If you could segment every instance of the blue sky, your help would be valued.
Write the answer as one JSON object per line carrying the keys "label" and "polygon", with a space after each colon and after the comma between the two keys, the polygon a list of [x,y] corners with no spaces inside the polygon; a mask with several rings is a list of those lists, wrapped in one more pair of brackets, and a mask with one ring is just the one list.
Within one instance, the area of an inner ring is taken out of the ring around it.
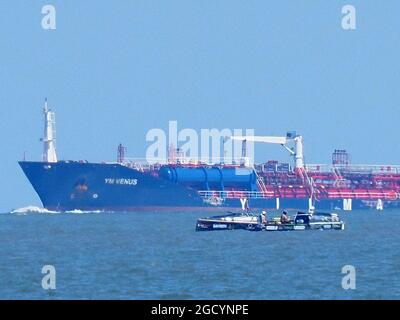
{"label": "blue sky", "polygon": [[[0,132],[1,136],[0,211],[32,204],[41,204],[17,164],[25,151],[29,160],[40,160],[42,147],[39,140],[42,134],[42,105],[45,96],[56,112],[58,154],[61,159],[115,160],[116,145],[121,142],[127,145],[129,156],[143,157],[146,149],[145,135],[150,128],[167,128],[168,120],[177,120],[179,128],[253,128],[258,135],[269,134],[280,135],[289,130],[296,130],[304,136],[306,163],[329,163],[332,149],[345,147],[351,154],[354,163],[400,163],[397,132],[399,116],[400,52],[399,38],[400,26],[400,3],[396,1],[248,1],[87,1],[54,1],[0,1],[0,8]],[[357,30],[347,32],[341,28],[341,7],[346,4],[353,4],[357,11]],[[289,161],[287,154],[277,146],[256,145],[256,161],[274,158]],[[53,4],[57,11],[57,30],[43,30],[41,9],[44,4]]]}

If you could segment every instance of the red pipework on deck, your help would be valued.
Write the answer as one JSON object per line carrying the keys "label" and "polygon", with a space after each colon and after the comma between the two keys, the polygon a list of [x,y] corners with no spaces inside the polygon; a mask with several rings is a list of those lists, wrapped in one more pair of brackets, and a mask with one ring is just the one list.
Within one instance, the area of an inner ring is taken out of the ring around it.
{"label": "red pipework on deck", "polygon": [[272,193],[265,193],[265,197],[270,198],[307,198],[313,195],[317,200],[322,199],[341,199],[346,198],[350,199],[373,200],[395,200],[399,198],[400,192],[400,173],[394,173],[394,167],[388,166],[383,166],[376,171],[365,169],[355,166],[351,167],[348,155],[340,150],[333,158],[333,162],[340,165],[331,167],[328,171],[322,171],[320,166],[313,167],[313,171],[307,170],[288,170],[284,172],[275,170],[279,167],[279,163],[270,161],[264,164],[258,166],[258,175],[263,183],[258,183],[258,188],[260,192],[267,191],[272,191]]}

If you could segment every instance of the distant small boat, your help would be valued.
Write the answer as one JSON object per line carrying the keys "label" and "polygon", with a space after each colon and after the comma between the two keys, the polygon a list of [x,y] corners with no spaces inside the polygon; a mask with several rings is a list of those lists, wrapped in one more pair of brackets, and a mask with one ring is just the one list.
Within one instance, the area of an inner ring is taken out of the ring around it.
{"label": "distant small boat", "polygon": [[319,212],[311,213],[298,212],[293,220],[292,218],[287,222],[282,223],[279,218],[275,218],[263,225],[259,216],[253,213],[231,213],[227,215],[216,216],[197,219],[196,231],[206,231],[225,230],[242,229],[252,231],[291,231],[314,230],[344,230],[344,222],[340,220],[336,213],[323,213]]}

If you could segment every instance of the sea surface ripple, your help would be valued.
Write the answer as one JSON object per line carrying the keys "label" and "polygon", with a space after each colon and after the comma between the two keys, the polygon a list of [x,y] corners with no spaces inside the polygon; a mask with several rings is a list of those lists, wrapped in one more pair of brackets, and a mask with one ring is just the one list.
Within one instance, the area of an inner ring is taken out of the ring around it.
{"label": "sea surface ripple", "polygon": [[[165,213],[149,212],[141,213],[75,212],[63,213],[49,212],[32,208],[28,210],[16,210],[11,213],[0,214],[0,299],[400,299],[400,210],[338,212],[347,225],[344,231],[255,232],[241,231],[195,232],[195,223],[197,218],[205,215],[200,212],[185,213],[173,212]],[[346,290],[342,289],[342,267],[350,264],[356,268],[356,290]],[[41,284],[43,275],[41,271],[44,265],[53,265],[56,270],[56,290],[44,290]]]}

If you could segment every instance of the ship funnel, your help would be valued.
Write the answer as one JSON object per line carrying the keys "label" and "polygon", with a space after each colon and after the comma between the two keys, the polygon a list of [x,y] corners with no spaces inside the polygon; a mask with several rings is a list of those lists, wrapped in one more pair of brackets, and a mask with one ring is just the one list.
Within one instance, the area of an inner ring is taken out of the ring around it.
{"label": "ship funnel", "polygon": [[47,103],[47,99],[46,97],[43,110],[44,118],[44,136],[41,140],[43,143],[43,162],[57,162],[57,158],[55,140],[55,113],[50,110]]}

